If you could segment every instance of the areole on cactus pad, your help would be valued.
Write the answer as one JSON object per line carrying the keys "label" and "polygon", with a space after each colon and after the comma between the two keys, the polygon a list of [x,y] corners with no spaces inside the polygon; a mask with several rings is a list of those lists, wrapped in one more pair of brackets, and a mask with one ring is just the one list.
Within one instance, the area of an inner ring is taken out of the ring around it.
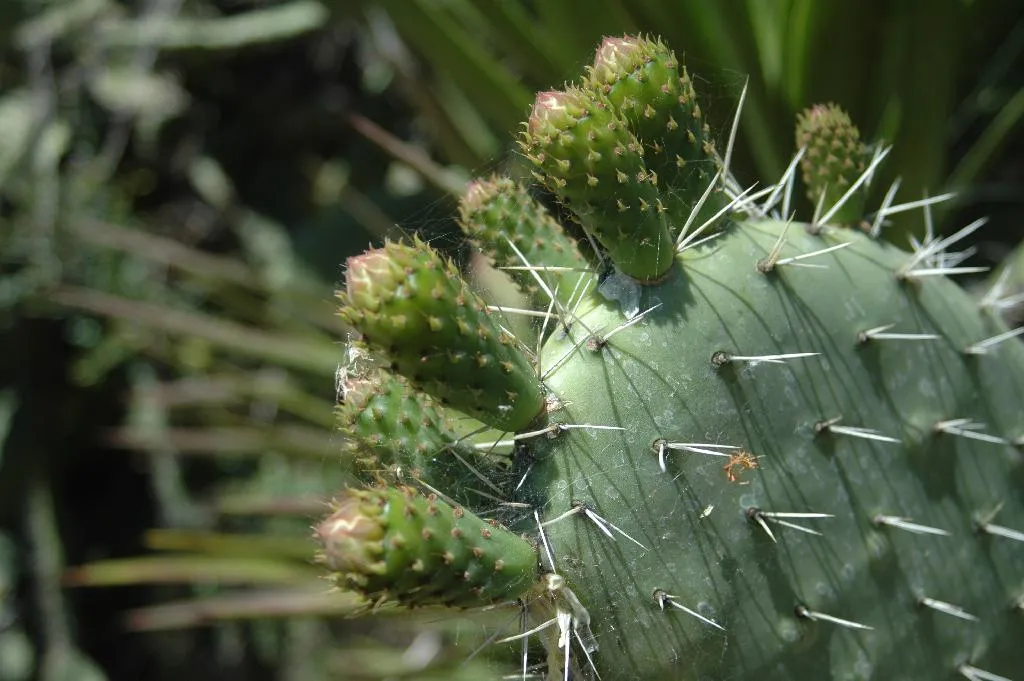
{"label": "areole on cactus pad", "polygon": [[[537,638],[545,645],[544,672],[550,679],[705,679],[1020,679],[1024,657],[1024,347],[992,312],[998,291],[978,302],[949,278],[969,271],[951,249],[982,223],[974,223],[946,239],[927,238],[906,252],[877,238],[892,202],[863,215],[863,189],[885,151],[866,147],[836,108],[812,110],[800,118],[800,154],[783,178],[743,192],[713,144],[689,76],[668,48],[655,40],[607,38],[580,84],[540,94],[520,143],[537,179],[579,224],[566,231],[526,188],[509,178],[486,178],[471,185],[459,216],[469,239],[516,283],[533,308],[517,310],[492,306],[422,241],[388,245],[350,260],[342,313],[358,333],[359,362],[349,368],[338,421],[366,477],[366,489],[345,491],[316,534],[339,586],[402,605],[523,608],[525,627],[494,638]],[[819,208],[811,223],[793,222],[789,207],[798,162]],[[505,317],[522,313],[536,319],[535,338],[514,337]]]}

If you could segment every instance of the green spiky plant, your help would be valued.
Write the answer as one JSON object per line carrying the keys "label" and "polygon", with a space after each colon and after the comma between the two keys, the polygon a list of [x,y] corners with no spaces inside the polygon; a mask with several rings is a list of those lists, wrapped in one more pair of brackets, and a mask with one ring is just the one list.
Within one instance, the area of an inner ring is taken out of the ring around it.
{"label": "green spiky plant", "polygon": [[819,211],[809,224],[786,220],[795,167],[758,195],[740,188],[714,144],[688,73],[661,42],[629,37],[605,40],[580,83],[538,95],[520,144],[539,184],[557,199],[575,224],[566,230],[522,185],[503,177],[473,183],[462,202],[461,221],[472,242],[519,285],[537,319],[536,339],[513,336],[507,319],[518,312],[488,304],[449,262],[423,242],[393,243],[348,260],[341,315],[358,331],[342,383],[341,427],[365,472],[366,488],[343,491],[317,534],[336,583],[380,603],[465,609],[513,603],[526,614],[522,640],[540,639],[546,651],[546,672],[552,679],[1003,679],[1019,672],[1024,634],[1024,349],[997,317],[945,276],[969,271],[949,249],[981,223],[905,252],[877,239],[887,211],[864,214],[857,194],[883,155],[864,148],[848,120],[831,109],[810,110],[798,123],[804,174]]}

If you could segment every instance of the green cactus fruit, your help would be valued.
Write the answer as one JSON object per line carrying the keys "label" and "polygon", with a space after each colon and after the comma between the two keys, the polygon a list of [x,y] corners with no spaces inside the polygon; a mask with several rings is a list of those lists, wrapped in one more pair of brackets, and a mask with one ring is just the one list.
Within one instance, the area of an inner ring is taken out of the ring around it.
{"label": "green cactus fruit", "polygon": [[562,91],[541,92],[537,96],[520,146],[535,167],[537,175],[546,188],[556,193],[575,213],[581,224],[607,251],[612,262],[628,275],[640,281],[654,281],[664,276],[672,265],[673,251],[664,204],[654,175],[645,167],[643,146],[605,99],[595,92],[575,86]]}
{"label": "green cactus fruit", "polygon": [[509,430],[525,427],[541,412],[545,398],[535,373],[509,333],[497,327],[482,299],[470,289],[454,267],[418,238],[412,246],[395,243],[347,260],[346,289],[341,294],[341,316],[360,331],[368,347],[385,355],[397,372],[407,377],[412,384],[435,398],[490,425]]}
{"label": "green cactus fruit", "polygon": [[[687,216],[721,167],[690,77],[673,52],[660,41],[626,36],[605,38],[597,50],[594,61],[588,72],[587,84],[607,97],[617,115],[645,145],[647,168],[656,174],[670,216]],[[696,218],[700,223],[725,206],[728,201],[719,185]]]}
{"label": "green cactus fruit", "polygon": [[[547,304],[551,293],[562,303],[567,305],[579,295],[581,283],[590,266],[581,254],[576,242],[568,236],[563,228],[537,200],[532,197],[524,186],[508,178],[493,176],[471,182],[460,204],[460,225],[472,241],[497,267],[508,268],[516,285],[536,304]],[[543,263],[549,271],[530,270],[525,263]]]}
{"label": "green cactus fruit", "polygon": [[[848,192],[855,181],[864,172],[871,160],[872,152],[861,140],[859,131],[845,111],[833,103],[815,105],[798,114],[796,128],[796,140],[798,148],[804,148],[805,152],[801,162],[801,169],[809,200],[824,211],[828,211]],[[831,219],[837,224],[852,225],[863,218],[864,201],[866,197],[862,187],[847,199]]]}
{"label": "green cactus fruit", "polygon": [[492,521],[487,521],[460,507],[453,506],[433,496],[426,497],[406,487],[357,490],[349,490],[336,503],[334,511],[316,527],[316,535],[324,549],[320,559],[333,573],[338,586],[357,591],[372,600],[392,600],[409,606],[438,605],[464,608],[517,599],[537,583],[537,554],[534,545]]}
{"label": "green cactus fruit", "polygon": [[361,469],[374,478],[386,473],[396,480],[429,479],[442,484],[451,498],[462,499],[461,485],[467,465],[489,469],[494,464],[507,464],[503,457],[478,451],[458,433],[454,423],[457,415],[448,412],[427,395],[412,389],[405,380],[379,368],[359,377],[349,377],[341,384],[342,400],[337,410],[339,428]]}
{"label": "green cactus fruit", "polygon": [[[792,222],[749,199],[740,199],[713,240],[671,245],[669,266],[638,248],[639,270],[629,270],[626,250],[599,237],[620,272],[603,274],[546,332],[530,361],[548,396],[543,414],[497,445],[514,442],[512,474],[494,476],[504,525],[535,538],[541,548],[542,586],[519,594],[530,618],[525,634],[536,632],[547,651],[546,672],[549,679],[789,681],[796,678],[844,681],[1020,678],[1024,630],[1024,347],[993,309],[969,296],[945,275],[959,273],[951,248],[977,228],[976,223],[942,240],[927,238],[909,253],[832,221]],[[535,108],[530,134],[550,138],[529,147],[548,184],[595,235],[621,221],[623,235],[635,228],[637,215],[620,213],[619,204],[636,205],[636,187],[655,187],[635,152],[604,156],[608,143],[596,130],[623,129],[602,100],[586,99],[571,87]],[[579,186],[578,161],[601,139],[600,165],[620,160],[629,182],[611,183],[592,196]],[[639,138],[622,149],[652,148],[663,142]],[[790,172],[771,191],[776,195],[793,189]],[[723,184],[731,201],[739,183],[728,177]],[[692,216],[671,214],[671,224],[685,224]],[[357,329],[372,336],[373,327],[355,318]],[[551,179],[562,165],[569,169],[561,182]]]}

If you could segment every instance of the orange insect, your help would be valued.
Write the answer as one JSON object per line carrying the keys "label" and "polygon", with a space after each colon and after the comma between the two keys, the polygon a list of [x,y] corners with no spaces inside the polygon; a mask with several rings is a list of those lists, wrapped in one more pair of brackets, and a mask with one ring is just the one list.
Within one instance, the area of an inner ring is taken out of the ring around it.
{"label": "orange insect", "polygon": [[722,467],[725,471],[729,482],[735,482],[739,479],[737,473],[734,469],[738,467],[742,469],[754,469],[759,467],[757,460],[750,452],[741,449],[735,453],[730,455],[729,462]]}

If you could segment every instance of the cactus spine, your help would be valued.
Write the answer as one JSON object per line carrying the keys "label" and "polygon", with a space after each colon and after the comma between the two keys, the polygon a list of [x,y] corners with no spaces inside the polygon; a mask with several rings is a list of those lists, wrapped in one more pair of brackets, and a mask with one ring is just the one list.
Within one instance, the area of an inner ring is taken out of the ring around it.
{"label": "cactus spine", "polygon": [[[369,347],[406,379],[390,378],[427,395],[378,400],[376,418],[343,418],[343,431],[380,459],[366,467],[368,490],[344,492],[336,513],[318,528],[327,563],[342,586],[408,604],[443,603],[468,608],[519,599],[548,650],[547,673],[551,679],[1000,679],[1019,672],[1024,631],[1024,408],[1024,346],[944,274],[956,272],[949,249],[972,228],[944,240],[928,240],[909,253],[837,224],[864,218],[856,200],[839,206],[836,153],[805,154],[805,174],[830,178],[818,197],[834,218],[829,224],[793,223],[776,214],[777,199],[792,190],[791,174],[774,184],[761,204],[741,194],[710,141],[691,80],[665,45],[628,37],[605,41],[581,84],[539,95],[521,143],[539,181],[570,209],[601,250],[590,262],[525,189],[508,180],[484,180],[467,194],[461,216],[468,235],[497,266],[513,268],[523,292],[548,313],[539,324],[540,348],[511,338],[455,271],[425,244],[391,245],[350,262],[343,312]],[[438,537],[455,527],[455,507],[493,508],[500,498],[502,571],[492,550],[471,569],[472,547],[450,562]],[[433,592],[408,571],[431,562],[443,587]],[[398,485],[421,483],[452,497],[445,506]],[[413,483],[379,464],[386,460],[414,461]],[[457,419],[476,439],[448,435],[447,418]],[[442,473],[421,464],[431,442]],[[450,415],[424,418],[426,401]],[[367,400],[356,390],[354,413],[363,415]],[[856,169],[864,152],[856,138],[851,151]],[[424,508],[440,509],[428,533]]]}

